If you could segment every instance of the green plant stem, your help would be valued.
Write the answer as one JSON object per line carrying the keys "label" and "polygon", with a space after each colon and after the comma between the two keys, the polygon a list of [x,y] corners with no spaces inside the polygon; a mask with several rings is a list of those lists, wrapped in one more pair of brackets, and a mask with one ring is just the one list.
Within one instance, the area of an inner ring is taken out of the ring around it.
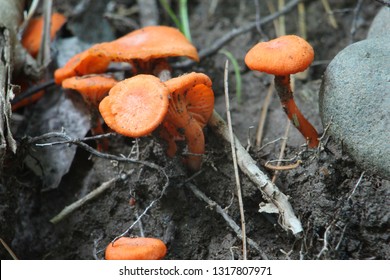
{"label": "green plant stem", "polygon": [[169,5],[167,1],[168,0],[160,0],[160,3],[164,9],[168,14],[171,18],[177,27],[183,32],[183,28],[182,24],[179,19]]}
{"label": "green plant stem", "polygon": [[190,42],[192,41],[190,29],[189,24],[188,11],[187,0],[180,0],[179,3],[179,13],[181,22],[182,30],[182,31],[185,36]]}

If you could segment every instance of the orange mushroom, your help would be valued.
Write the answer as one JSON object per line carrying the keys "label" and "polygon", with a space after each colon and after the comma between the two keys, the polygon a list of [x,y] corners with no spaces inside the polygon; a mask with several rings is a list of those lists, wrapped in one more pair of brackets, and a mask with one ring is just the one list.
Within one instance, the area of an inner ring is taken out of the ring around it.
{"label": "orange mushroom", "polygon": [[290,84],[290,74],[293,74],[304,71],[312,62],[314,58],[314,51],[310,44],[300,37],[293,35],[286,35],[267,42],[261,42],[254,46],[246,55],[245,62],[250,69],[275,75],[275,87],[277,91],[283,107],[288,117],[308,142],[308,146],[312,148],[317,147],[319,143],[317,130],[311,124],[302,114],[298,108],[293,98],[293,93]]}
{"label": "orange mushroom", "polygon": [[148,26],[141,29],[136,30],[114,41],[95,45],[88,51],[94,56],[103,56],[108,58],[112,61],[121,62],[127,62],[131,64],[136,73],[152,74],[156,68],[165,69],[169,66],[166,61],[166,57],[173,57],[184,56],[199,62],[197,50],[178,29],[166,26]]}
{"label": "orange mushroom", "polygon": [[[173,145],[172,142],[184,137],[187,142],[189,154],[186,160],[188,167],[191,171],[196,171],[200,169],[203,155],[205,151],[205,143],[203,129],[207,123],[212,114],[214,103],[214,94],[211,87],[212,83],[209,77],[205,74],[192,72],[166,81],[165,84],[169,89],[170,95],[168,113],[165,118],[163,127],[166,139],[170,136],[174,139],[169,141],[169,145]],[[176,147],[171,147],[171,152],[176,151]],[[172,125],[176,130],[172,130]]]}
{"label": "orange mushroom", "polygon": [[77,54],[70,59],[63,67],[56,70],[54,74],[55,83],[59,85],[64,80],[71,77],[76,76],[81,76],[89,74],[97,74],[104,73],[107,69],[110,63],[109,59],[105,57],[94,56],[90,54],[88,49]]}
{"label": "orange mushroom", "polygon": [[105,251],[105,259],[108,260],[159,260],[164,258],[166,254],[167,250],[166,245],[160,240],[155,238],[137,237],[139,238],[121,237],[115,241],[110,243],[107,247]]}
{"label": "orange mushroom", "polygon": [[[105,75],[89,75],[78,77],[78,76],[69,78],[62,81],[62,86],[63,88],[75,90],[79,92],[85,101],[91,113],[91,120],[92,126],[91,130],[93,135],[103,134],[104,133],[98,114],[98,106],[100,102],[108,93],[110,89],[119,82],[112,77]],[[108,145],[104,138],[100,145],[98,142],[98,150],[106,150],[108,147]]]}
{"label": "orange mushroom", "polygon": [[86,103],[94,106],[98,106],[101,101],[108,93],[110,89],[118,83],[118,81],[112,77],[108,75],[87,75],[83,76],[77,76],[66,79],[62,81],[62,88],[72,89],[78,91],[82,96]]}
{"label": "orange mushroom", "polygon": [[[40,17],[31,19],[26,29],[23,34],[21,42],[28,52],[34,57],[37,55],[40,47],[42,38],[43,26],[44,22],[43,17]],[[56,34],[61,28],[67,20],[65,16],[59,13],[53,13],[51,17],[50,36],[51,40],[53,40]]]}
{"label": "orange mushroom", "polygon": [[99,106],[99,110],[104,120],[109,127],[118,133],[130,137],[141,137],[149,134],[157,128],[163,120],[168,110],[168,103],[169,89],[156,77],[151,75],[141,74],[122,81],[118,83],[110,90],[109,95],[102,100]]}
{"label": "orange mushroom", "polygon": [[[27,27],[24,32],[22,37],[21,42],[23,46],[31,55],[31,56],[36,57],[38,53],[41,44],[43,27],[43,17],[39,17],[31,19]],[[56,34],[66,21],[66,17],[61,14],[57,13],[53,13],[51,17],[50,35],[50,39],[53,40]],[[43,96],[44,92],[45,91],[41,90],[28,97],[16,102],[14,101],[12,104],[12,110],[16,110],[30,104],[35,102]],[[30,84],[22,77],[18,77],[14,83],[20,85],[22,90],[20,91],[22,92],[27,89]]]}
{"label": "orange mushroom", "polygon": [[67,62],[65,66],[56,70],[54,74],[56,84],[61,84],[62,80],[74,76],[79,76],[96,73],[102,73],[106,71],[110,62],[127,62],[133,65],[134,73],[157,74],[164,70],[169,70],[169,65],[167,61],[167,57],[185,56],[196,61],[199,61],[197,50],[185,37],[178,29],[165,26],[149,26],[144,28],[134,31],[114,41],[97,44],[83,52],[76,55]]}

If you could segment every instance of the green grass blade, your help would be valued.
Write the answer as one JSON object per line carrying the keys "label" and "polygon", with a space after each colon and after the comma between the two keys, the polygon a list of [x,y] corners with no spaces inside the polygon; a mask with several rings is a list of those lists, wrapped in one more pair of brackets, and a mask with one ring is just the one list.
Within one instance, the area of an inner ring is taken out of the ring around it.
{"label": "green grass blade", "polygon": [[179,19],[169,5],[167,1],[168,0],[160,0],[160,3],[164,9],[168,14],[171,18],[177,27],[178,28],[180,29],[184,35],[183,28],[182,24]]}
{"label": "green grass blade", "polygon": [[179,11],[182,28],[182,31],[186,38],[191,42],[192,40],[191,36],[189,23],[188,12],[187,0],[180,0],[179,3]]}
{"label": "green grass blade", "polygon": [[224,49],[221,49],[219,52],[225,55],[230,61],[232,63],[235,76],[236,86],[236,97],[239,104],[243,103],[242,102],[242,80],[241,76],[240,69],[237,59],[234,57],[232,53]]}

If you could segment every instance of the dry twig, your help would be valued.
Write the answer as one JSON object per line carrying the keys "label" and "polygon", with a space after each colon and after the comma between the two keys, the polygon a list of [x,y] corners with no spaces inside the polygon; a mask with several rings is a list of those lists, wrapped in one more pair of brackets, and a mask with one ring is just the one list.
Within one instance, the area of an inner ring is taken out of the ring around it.
{"label": "dry twig", "polygon": [[121,174],[116,177],[109,180],[109,181],[105,182],[82,198],[65,207],[62,211],[50,220],[51,223],[56,224],[61,221],[75,211],[81,207],[88,202],[94,199],[110,188],[115,185],[115,184],[118,180],[122,180],[133,173],[134,171],[135,170],[131,170],[125,174]]}
{"label": "dry twig", "polygon": [[269,85],[266,97],[265,97],[261,111],[256,134],[256,147],[261,147],[264,130],[265,121],[267,117],[268,113],[268,109],[272,98],[274,86],[274,81],[273,79],[270,85]]}
{"label": "dry twig", "polygon": [[[277,165],[280,166],[281,160],[284,156],[285,149],[287,144],[288,136],[291,124],[290,120],[287,120],[287,122],[284,135],[283,138],[279,155],[279,160]],[[272,180],[273,184],[276,180],[278,175],[278,171],[277,169],[273,176]]]}
{"label": "dry twig", "polygon": [[[234,231],[239,238],[242,239],[242,232],[240,228],[235,222],[224,210],[221,206],[214,201],[209,198],[202,192],[193,184],[188,182],[186,185],[195,195],[196,197],[205,202],[213,209],[223,217],[228,224]],[[263,259],[266,260],[268,259],[267,255],[263,252],[256,242],[249,238],[247,238],[247,241],[249,245],[258,251]]]}
{"label": "dry twig", "polygon": [[18,260],[17,256],[15,254],[12,250],[2,238],[0,238],[0,242],[2,245],[10,255],[13,259],[14,260]]}
{"label": "dry twig", "polygon": [[[236,148],[238,164],[240,168],[259,189],[268,203],[270,203],[277,208],[279,215],[279,223],[284,230],[290,231],[296,236],[300,236],[303,230],[301,223],[295,215],[292,207],[288,200],[288,197],[282,193],[258,167],[255,162],[239,141],[235,135],[234,138]],[[230,135],[228,127],[224,120],[220,117],[218,113],[214,110],[213,114],[208,123],[209,127],[220,137],[230,143]],[[260,212],[267,208],[261,207]]]}
{"label": "dry twig", "polygon": [[[40,147],[50,146],[57,145],[72,144],[77,146],[83,149],[93,155],[104,159],[137,164],[144,165],[153,169],[160,171],[168,179],[163,168],[155,164],[150,162],[123,157],[101,152],[93,148],[84,142],[88,140],[97,139],[113,135],[111,133],[94,137],[90,137],[82,139],[74,139],[72,138],[64,132],[51,132],[35,137],[30,137],[27,141],[28,144],[35,144],[35,146]],[[64,139],[59,141],[43,143],[38,143],[36,142],[46,141],[51,138],[55,138]]]}
{"label": "dry twig", "polygon": [[331,26],[335,29],[339,28],[335,17],[333,13],[329,3],[328,0],[321,0],[321,1],[326,13],[329,18],[328,19]]}
{"label": "dry twig", "polygon": [[247,259],[246,238],[246,231],[244,209],[242,197],[241,187],[239,175],[238,171],[236,151],[233,130],[231,120],[229,96],[228,83],[228,65],[229,61],[227,59],[225,65],[224,77],[224,81],[225,99],[227,114],[227,120],[229,131],[230,140],[232,152],[232,156],[235,176],[236,184],[237,194],[239,205],[241,221],[241,226],[243,246],[243,259],[245,260]]}

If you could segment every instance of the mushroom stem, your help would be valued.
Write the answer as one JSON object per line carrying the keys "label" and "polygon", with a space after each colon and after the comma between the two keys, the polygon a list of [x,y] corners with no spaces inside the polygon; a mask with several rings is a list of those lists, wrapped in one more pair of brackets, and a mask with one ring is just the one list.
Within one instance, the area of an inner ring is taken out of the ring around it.
{"label": "mushroom stem", "polygon": [[205,144],[204,135],[201,127],[195,120],[191,118],[188,124],[184,130],[184,134],[187,141],[188,149],[190,155],[187,156],[186,161],[188,168],[192,171],[197,171],[200,169],[202,161],[202,156],[205,152]]}
{"label": "mushroom stem", "polygon": [[293,94],[290,83],[290,75],[279,76],[275,75],[275,87],[278,94],[284,110],[288,117],[292,122],[293,124],[308,141],[308,146],[311,148],[317,147],[319,143],[318,134],[316,130],[312,125],[302,114],[298,108],[293,98]]}
{"label": "mushroom stem", "polygon": [[[91,124],[92,124],[91,131],[92,135],[98,135],[103,134],[105,133],[103,128],[102,125],[101,121],[97,115],[96,117],[92,117]],[[108,149],[109,144],[108,139],[104,138],[102,139],[96,140],[97,144],[97,150],[100,151],[107,151]],[[93,115],[98,114],[97,110],[95,108],[93,112],[90,113]]]}

